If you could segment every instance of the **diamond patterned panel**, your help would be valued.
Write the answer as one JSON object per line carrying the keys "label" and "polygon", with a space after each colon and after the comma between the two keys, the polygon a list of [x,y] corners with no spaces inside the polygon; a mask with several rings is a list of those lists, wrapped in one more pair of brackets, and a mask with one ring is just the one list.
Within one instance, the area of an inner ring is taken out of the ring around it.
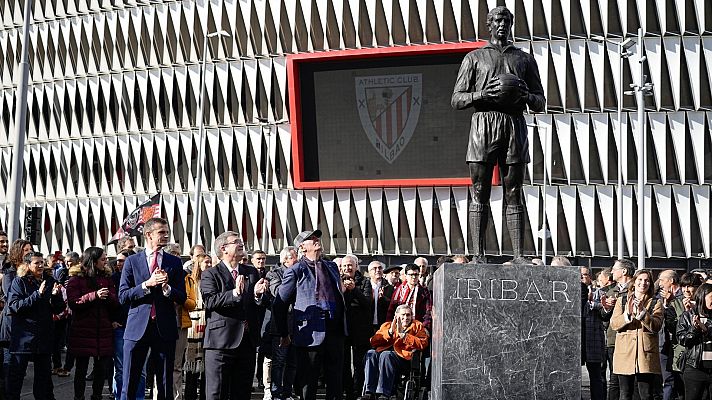
{"label": "diamond patterned panel", "polygon": [[[547,246],[551,254],[613,257],[618,239],[624,239],[626,252],[633,255],[637,248],[636,191],[638,142],[635,98],[623,97],[623,142],[618,143],[617,95],[632,83],[639,65],[634,57],[620,61],[616,44],[590,41],[594,34],[618,42],[644,28],[643,50],[648,60],[647,69],[655,94],[646,102],[647,176],[646,252],[649,256],[711,258],[710,203],[712,133],[712,11],[705,0],[672,1],[626,0],[554,0],[388,1],[322,0],[206,0],[192,1],[42,0],[34,2],[34,20],[30,34],[31,84],[28,99],[28,132],[24,158],[26,178],[24,204],[45,206],[45,227],[42,249],[77,249],[105,243],[129,211],[156,192],[162,193],[162,213],[172,222],[173,238],[186,251],[190,246],[198,148],[198,118],[205,118],[206,133],[202,209],[202,241],[209,243],[224,229],[240,230],[249,248],[278,252],[298,231],[318,226],[325,231],[325,244],[330,253],[434,254],[466,252],[468,190],[463,187],[443,187],[294,190],[292,182],[291,136],[287,106],[286,56],[293,53],[487,39],[486,10],[505,3],[516,15],[513,33],[517,46],[535,55],[545,85],[548,113],[529,117],[531,156],[525,190],[528,216],[526,245],[532,255],[542,244],[535,237],[545,213],[552,236]],[[15,89],[21,47],[22,1],[0,0],[0,194],[7,191],[14,129]],[[502,190],[494,188],[488,253],[509,253],[509,237],[502,216]],[[201,87],[200,62],[207,57],[203,115],[197,115]],[[625,160],[623,193],[616,192],[618,154]],[[230,36],[210,39],[208,54],[202,54],[206,33],[225,29]],[[615,217],[624,220],[624,238],[616,238]],[[5,227],[8,216],[4,204],[0,204],[0,227]],[[623,196],[623,210],[616,210],[616,196]],[[623,63],[623,80],[618,77],[619,62]]]}

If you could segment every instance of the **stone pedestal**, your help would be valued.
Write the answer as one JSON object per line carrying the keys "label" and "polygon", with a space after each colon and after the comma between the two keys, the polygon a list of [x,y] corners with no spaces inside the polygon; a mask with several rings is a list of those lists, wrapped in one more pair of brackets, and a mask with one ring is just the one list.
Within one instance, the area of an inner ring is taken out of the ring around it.
{"label": "stone pedestal", "polygon": [[559,399],[568,400],[580,398],[581,376],[581,296],[580,275],[578,267],[478,265],[470,264],[445,264],[434,274],[432,353],[432,398],[440,400],[500,399],[505,400]]}

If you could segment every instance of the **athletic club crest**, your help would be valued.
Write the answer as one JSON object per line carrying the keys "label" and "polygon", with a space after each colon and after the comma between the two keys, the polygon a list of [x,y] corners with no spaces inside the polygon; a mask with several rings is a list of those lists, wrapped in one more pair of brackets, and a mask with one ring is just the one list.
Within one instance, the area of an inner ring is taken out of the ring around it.
{"label": "athletic club crest", "polygon": [[417,125],[422,99],[422,74],[399,74],[394,75],[355,77],[357,106],[361,123],[369,139],[376,150],[389,164],[393,163],[409,142]]}

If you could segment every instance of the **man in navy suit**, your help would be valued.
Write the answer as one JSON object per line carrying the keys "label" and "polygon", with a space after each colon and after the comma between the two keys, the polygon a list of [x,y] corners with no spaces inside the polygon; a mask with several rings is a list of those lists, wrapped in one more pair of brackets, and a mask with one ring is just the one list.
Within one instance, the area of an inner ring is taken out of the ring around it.
{"label": "man in navy suit", "polygon": [[258,314],[258,308],[269,283],[260,276],[255,266],[239,263],[244,255],[244,245],[237,233],[229,230],[219,235],[215,241],[215,247],[221,259],[220,263],[202,273],[200,285],[201,293],[206,313],[206,327],[204,339],[206,380],[206,398],[213,400],[249,400],[255,371],[256,347],[259,341],[260,329]]}
{"label": "man in navy suit", "polygon": [[[342,281],[336,264],[322,258],[321,230],[301,232],[295,239],[294,244],[303,256],[298,262],[284,272],[283,280],[273,304],[273,311],[282,346],[294,345],[297,351],[298,363],[298,370],[304,372],[305,378],[302,382],[302,400],[316,400],[317,385],[320,372],[323,364],[326,387],[326,400],[342,399],[342,374],[344,339],[348,332],[346,324]],[[289,335],[287,313],[290,304],[292,305],[293,337]]]}
{"label": "man in navy suit", "polygon": [[121,303],[129,306],[128,316],[124,333],[123,380],[122,400],[127,400],[127,394],[136,394],[149,347],[156,372],[158,400],[173,400],[172,375],[175,347],[178,336],[176,313],[174,303],[183,304],[186,299],[184,272],[179,258],[164,252],[162,248],[168,243],[169,233],[168,222],[161,218],[151,218],[144,225],[146,247],[144,251],[128,257],[125,261],[119,287],[119,298]]}

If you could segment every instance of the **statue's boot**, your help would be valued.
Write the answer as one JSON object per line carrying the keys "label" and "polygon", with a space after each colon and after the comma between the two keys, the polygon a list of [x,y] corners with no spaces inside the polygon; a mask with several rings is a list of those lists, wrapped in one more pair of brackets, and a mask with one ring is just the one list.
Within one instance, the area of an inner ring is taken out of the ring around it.
{"label": "statue's boot", "polygon": [[531,259],[523,256],[524,223],[524,210],[523,206],[515,205],[507,205],[506,210],[506,221],[512,243],[514,257],[511,263],[515,265],[528,264],[532,264]]}
{"label": "statue's boot", "polygon": [[486,264],[487,260],[485,256],[484,248],[485,238],[489,216],[489,206],[474,202],[472,202],[469,207],[469,229],[473,239],[472,263],[479,264]]}

